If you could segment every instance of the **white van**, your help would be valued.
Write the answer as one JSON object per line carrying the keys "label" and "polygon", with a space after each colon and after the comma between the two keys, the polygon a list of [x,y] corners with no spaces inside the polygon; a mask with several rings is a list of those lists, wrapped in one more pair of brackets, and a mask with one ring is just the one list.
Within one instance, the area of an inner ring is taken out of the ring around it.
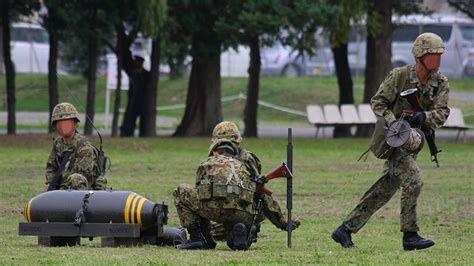
{"label": "white van", "polygon": [[[392,66],[397,67],[415,63],[411,50],[413,42],[418,35],[424,32],[432,32],[437,34],[444,40],[446,51],[442,57],[440,71],[447,76],[453,78],[474,77],[474,21],[470,19],[461,17],[433,15],[429,16],[417,15],[411,15],[409,16],[393,17],[394,29],[392,37]],[[357,31],[353,30],[351,34],[348,49],[350,66],[355,73],[362,75],[365,67],[366,51],[366,39],[364,35]]]}
{"label": "white van", "polygon": [[49,38],[48,33],[45,29],[38,25],[26,23],[13,23],[11,31],[11,52],[12,60],[15,66],[15,71],[18,73],[48,73],[49,48]]}

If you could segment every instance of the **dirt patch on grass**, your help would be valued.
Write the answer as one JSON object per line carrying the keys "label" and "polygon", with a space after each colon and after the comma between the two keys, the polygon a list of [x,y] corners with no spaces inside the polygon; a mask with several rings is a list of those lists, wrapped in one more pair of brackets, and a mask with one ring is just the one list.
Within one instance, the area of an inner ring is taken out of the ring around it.
{"label": "dirt patch on grass", "polygon": [[4,203],[3,205],[2,203],[0,206],[0,216],[3,217],[14,217],[23,216],[22,211],[20,208],[5,207]]}
{"label": "dirt patch on grass", "polygon": [[28,134],[26,135],[3,136],[0,136],[0,146],[27,147],[39,147],[47,145],[52,142],[53,138],[52,135],[42,134]]}

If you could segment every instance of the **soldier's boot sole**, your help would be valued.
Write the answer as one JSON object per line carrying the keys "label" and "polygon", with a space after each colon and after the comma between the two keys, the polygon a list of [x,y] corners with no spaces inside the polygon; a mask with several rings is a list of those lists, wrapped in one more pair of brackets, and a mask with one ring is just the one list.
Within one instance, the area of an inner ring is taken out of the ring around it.
{"label": "soldier's boot sole", "polygon": [[432,240],[424,239],[416,243],[403,243],[403,247],[405,251],[419,250],[428,248],[434,245],[435,244]]}
{"label": "soldier's boot sole", "polygon": [[248,231],[246,226],[242,223],[238,223],[234,225],[232,235],[233,236],[232,241],[232,247],[230,247],[234,250],[246,250],[249,248],[248,235]]}
{"label": "soldier's boot sole", "polygon": [[211,249],[211,247],[210,247],[203,242],[201,241],[188,241],[184,243],[176,246],[177,249],[196,250]]}

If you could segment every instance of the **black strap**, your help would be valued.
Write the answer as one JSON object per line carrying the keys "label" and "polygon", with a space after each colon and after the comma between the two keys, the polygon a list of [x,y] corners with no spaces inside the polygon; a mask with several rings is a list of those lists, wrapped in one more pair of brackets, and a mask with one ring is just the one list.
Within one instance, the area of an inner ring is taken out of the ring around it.
{"label": "black strap", "polygon": [[69,150],[64,152],[62,157],[61,158],[59,167],[55,173],[55,175],[53,179],[49,184],[47,191],[58,190],[60,187],[60,179],[61,175],[65,168],[67,163],[70,161],[71,156],[73,152],[72,150]]}
{"label": "black strap", "polygon": [[255,203],[253,216],[252,218],[252,222],[249,229],[247,236],[247,242],[250,243],[251,239],[252,231],[252,227],[256,225],[256,221],[259,214],[262,208],[263,203],[262,203],[263,201],[260,197]]}
{"label": "black strap", "polygon": [[89,202],[89,197],[95,193],[92,191],[90,191],[84,195],[83,200],[83,204],[80,209],[76,212],[74,222],[74,226],[79,226],[83,223],[86,222],[85,213],[87,211]]}

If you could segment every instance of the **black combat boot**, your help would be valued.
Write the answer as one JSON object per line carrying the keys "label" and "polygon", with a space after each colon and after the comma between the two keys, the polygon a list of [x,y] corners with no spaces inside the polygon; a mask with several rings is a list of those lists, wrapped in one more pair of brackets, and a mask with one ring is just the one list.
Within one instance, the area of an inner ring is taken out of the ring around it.
{"label": "black combat boot", "polygon": [[201,228],[198,224],[191,224],[187,229],[190,238],[182,244],[176,246],[176,248],[181,249],[214,249],[216,245],[216,244],[213,240],[212,243],[207,243],[211,241],[207,241]]}
{"label": "black combat boot", "polygon": [[249,230],[247,226],[242,223],[238,223],[233,226],[232,237],[232,238],[227,241],[227,244],[231,249],[236,250],[246,250],[250,247],[251,243],[248,238]]}
{"label": "black combat boot", "polygon": [[344,225],[343,224],[334,230],[331,236],[333,240],[339,243],[342,247],[347,248],[356,248],[355,244],[352,242],[351,235],[352,232]]}
{"label": "black combat boot", "polygon": [[423,249],[428,248],[434,245],[435,244],[432,240],[426,239],[422,238],[424,237],[419,236],[417,232],[405,232],[403,236],[403,248],[408,251],[411,250]]}

